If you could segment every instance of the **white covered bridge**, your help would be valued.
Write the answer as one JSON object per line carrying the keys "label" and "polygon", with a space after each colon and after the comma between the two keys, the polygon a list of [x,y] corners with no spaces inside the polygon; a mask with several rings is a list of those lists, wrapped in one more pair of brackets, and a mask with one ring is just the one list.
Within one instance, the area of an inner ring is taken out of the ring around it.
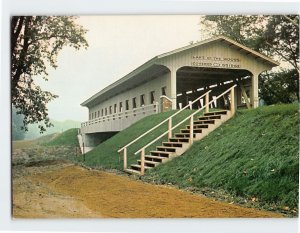
{"label": "white covered bridge", "polygon": [[[208,99],[203,98],[190,106],[195,109],[201,108],[205,103],[210,101],[234,85],[234,108],[254,108],[259,105],[258,90],[258,78],[259,74],[276,66],[279,65],[277,62],[226,37],[219,36],[187,46],[156,56],[117,81],[92,96],[81,104],[89,109],[89,117],[88,121],[82,123],[79,137],[86,147],[92,148],[108,138],[146,116],[173,109],[178,109],[182,108],[196,99],[204,93],[210,91]],[[229,101],[224,97],[213,101],[210,105],[220,108],[225,108]]]}

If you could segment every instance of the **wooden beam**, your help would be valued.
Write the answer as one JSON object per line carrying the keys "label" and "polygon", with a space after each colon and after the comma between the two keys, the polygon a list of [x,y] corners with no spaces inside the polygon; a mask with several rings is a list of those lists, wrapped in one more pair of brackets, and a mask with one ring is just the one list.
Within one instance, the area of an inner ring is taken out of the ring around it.
{"label": "wooden beam", "polygon": [[239,81],[239,85],[241,89],[242,93],[243,96],[246,102],[246,105],[249,110],[251,107],[251,105],[245,89],[242,83],[240,82]]}

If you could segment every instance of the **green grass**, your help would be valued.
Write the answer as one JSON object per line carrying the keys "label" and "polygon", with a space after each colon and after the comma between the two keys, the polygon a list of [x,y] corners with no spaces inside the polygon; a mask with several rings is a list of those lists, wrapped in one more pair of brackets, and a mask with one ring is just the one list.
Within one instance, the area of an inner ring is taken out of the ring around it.
{"label": "green grass", "polygon": [[[117,150],[130,142],[174,113],[174,111],[170,111],[163,113],[154,115],[146,117],[120,132],[104,142],[99,145],[93,150],[87,153],[84,164],[91,167],[98,167],[106,169],[123,169],[123,151],[119,155]],[[137,159],[139,159],[140,155],[134,155],[134,151],[135,152],[145,145],[151,141],[156,138],[167,130],[167,123],[162,125],[162,126],[148,134],[146,137],[132,145],[128,149],[128,165],[133,163],[137,164]],[[173,126],[187,116],[190,115],[193,110],[188,110],[180,113],[175,117],[173,121]],[[157,142],[160,143],[167,140],[166,136]],[[148,151],[155,148],[156,143],[152,147],[148,148],[147,152]],[[78,160],[82,161],[82,157]],[[177,131],[180,129],[179,127]]]}
{"label": "green grass", "polygon": [[199,188],[208,187],[216,189],[224,189],[234,195],[248,197],[258,197],[260,201],[272,204],[297,208],[298,203],[299,153],[298,105],[282,105],[263,107],[258,108],[254,110],[246,110],[238,111],[235,117],[211,133],[201,141],[195,142],[193,146],[183,155],[174,159],[166,164],[159,166],[146,173],[145,179],[153,180],[158,183],[171,183],[183,188],[186,187],[195,187]]}
{"label": "green grass", "polygon": [[74,128],[65,131],[52,138],[50,141],[44,142],[43,141],[43,145],[48,146],[79,146],[77,137],[78,129]]}
{"label": "green grass", "polygon": [[[200,141],[194,143],[192,147],[182,155],[165,164],[159,166],[154,169],[147,171],[143,179],[153,181],[157,183],[171,183],[182,188],[194,187],[199,189],[206,188],[217,190],[224,190],[234,196],[249,198],[256,197],[263,203],[280,206],[288,206],[292,208],[297,208],[298,200],[298,172],[299,162],[298,149],[299,143],[298,114],[298,105],[281,105],[262,107],[252,110],[239,110],[234,117]],[[123,153],[118,154],[117,150],[175,112],[171,111],[147,117],[137,122],[99,145],[87,154],[84,163],[82,156],[75,158],[87,166],[97,168],[123,170]],[[167,124],[164,125],[128,148],[128,165],[136,163],[140,156],[133,153],[168,129]],[[185,116],[190,115],[191,109],[174,119],[173,125]],[[165,138],[154,145],[159,145]]]}

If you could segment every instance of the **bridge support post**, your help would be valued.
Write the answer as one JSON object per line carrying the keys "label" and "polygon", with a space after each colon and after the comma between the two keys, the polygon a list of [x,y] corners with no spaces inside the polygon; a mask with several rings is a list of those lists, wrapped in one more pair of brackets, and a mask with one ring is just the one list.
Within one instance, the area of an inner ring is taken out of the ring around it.
{"label": "bridge support post", "polygon": [[172,110],[178,109],[177,108],[177,82],[176,73],[176,69],[172,70],[171,71],[171,78],[170,82],[171,86],[170,84],[171,89],[170,87],[171,92],[170,92],[172,103]]}
{"label": "bridge support post", "polygon": [[206,103],[209,103],[209,94],[208,92],[205,96],[205,102],[206,106],[205,109],[205,113],[208,113],[209,111],[209,104]]}
{"label": "bridge support post", "polygon": [[251,95],[251,100],[252,108],[257,108],[259,105],[258,88],[258,74],[256,73],[254,73],[252,77]]}
{"label": "bridge support post", "polygon": [[235,89],[234,91],[235,87],[232,87],[230,93],[230,110],[232,115],[236,114],[235,113]]}

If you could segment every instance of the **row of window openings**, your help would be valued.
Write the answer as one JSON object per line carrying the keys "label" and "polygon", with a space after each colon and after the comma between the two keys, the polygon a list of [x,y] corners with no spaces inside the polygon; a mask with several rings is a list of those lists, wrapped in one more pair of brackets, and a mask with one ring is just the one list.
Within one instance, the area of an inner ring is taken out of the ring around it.
{"label": "row of window openings", "polygon": [[[155,98],[155,91],[151,91],[150,94],[150,104],[154,104]],[[94,119],[95,118],[100,117],[100,110],[97,112],[91,113],[90,115],[90,119]],[[144,94],[140,96],[140,105],[141,107],[145,105],[145,96]],[[101,116],[105,116],[108,115],[108,110],[106,107],[105,109],[101,109]],[[135,96],[132,100],[132,107],[133,109],[137,108],[136,98]],[[125,109],[126,111],[129,110],[129,100],[126,100],[125,103]],[[120,102],[119,105],[119,112],[122,112],[123,110],[123,102]],[[166,87],[163,87],[162,90],[162,95],[166,95]],[[117,113],[117,104],[114,104],[114,113]],[[109,109],[109,115],[112,114],[112,106],[110,106]]]}

